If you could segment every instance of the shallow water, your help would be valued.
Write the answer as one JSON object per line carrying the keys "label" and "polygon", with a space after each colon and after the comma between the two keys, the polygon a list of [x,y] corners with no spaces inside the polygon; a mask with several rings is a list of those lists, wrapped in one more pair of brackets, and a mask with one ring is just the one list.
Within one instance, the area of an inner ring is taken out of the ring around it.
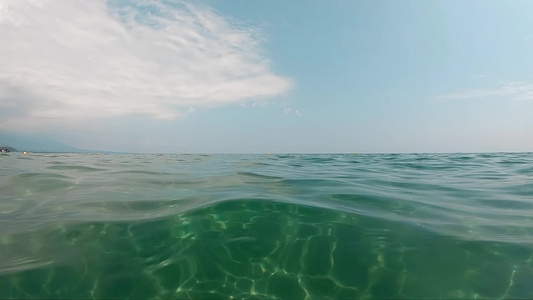
{"label": "shallow water", "polygon": [[242,299],[467,298],[533,298],[533,153],[455,154],[265,155],[27,154],[0,154],[0,298],[67,298]]}

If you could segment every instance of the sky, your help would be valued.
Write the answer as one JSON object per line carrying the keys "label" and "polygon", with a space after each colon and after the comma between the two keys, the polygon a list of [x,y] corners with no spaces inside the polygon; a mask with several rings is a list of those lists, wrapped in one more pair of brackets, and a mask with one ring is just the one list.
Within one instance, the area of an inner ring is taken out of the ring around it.
{"label": "sky", "polygon": [[130,152],[239,153],[458,152],[533,151],[533,17],[533,1],[452,0],[442,1],[272,0],[266,1],[228,0],[173,1],[165,0],[0,0],[0,131],[43,137],[78,148]]}

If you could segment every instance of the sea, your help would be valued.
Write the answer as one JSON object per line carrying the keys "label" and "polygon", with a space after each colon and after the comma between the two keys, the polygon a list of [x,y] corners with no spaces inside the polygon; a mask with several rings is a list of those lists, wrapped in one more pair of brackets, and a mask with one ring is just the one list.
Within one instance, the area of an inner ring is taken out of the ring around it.
{"label": "sea", "polygon": [[379,154],[216,154],[95,154],[19,153],[0,154],[0,299],[533,299],[533,153]]}

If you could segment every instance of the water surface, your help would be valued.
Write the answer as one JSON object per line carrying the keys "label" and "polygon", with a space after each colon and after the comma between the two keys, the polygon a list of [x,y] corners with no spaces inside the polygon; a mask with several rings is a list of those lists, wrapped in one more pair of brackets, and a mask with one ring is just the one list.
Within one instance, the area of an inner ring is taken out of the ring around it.
{"label": "water surface", "polygon": [[28,154],[10,153],[0,155],[0,298],[191,299],[295,299],[464,298],[533,298],[533,153],[458,154],[263,155]]}

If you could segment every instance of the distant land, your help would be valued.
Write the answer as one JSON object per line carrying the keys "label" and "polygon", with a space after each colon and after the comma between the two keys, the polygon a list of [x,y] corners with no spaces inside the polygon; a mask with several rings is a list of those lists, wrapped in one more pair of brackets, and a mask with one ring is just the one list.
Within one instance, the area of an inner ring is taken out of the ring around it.
{"label": "distant land", "polygon": [[38,136],[6,132],[0,132],[0,145],[4,147],[9,147],[17,149],[18,151],[39,152],[68,153],[119,153],[116,152],[93,150],[75,148],[55,141]]}

